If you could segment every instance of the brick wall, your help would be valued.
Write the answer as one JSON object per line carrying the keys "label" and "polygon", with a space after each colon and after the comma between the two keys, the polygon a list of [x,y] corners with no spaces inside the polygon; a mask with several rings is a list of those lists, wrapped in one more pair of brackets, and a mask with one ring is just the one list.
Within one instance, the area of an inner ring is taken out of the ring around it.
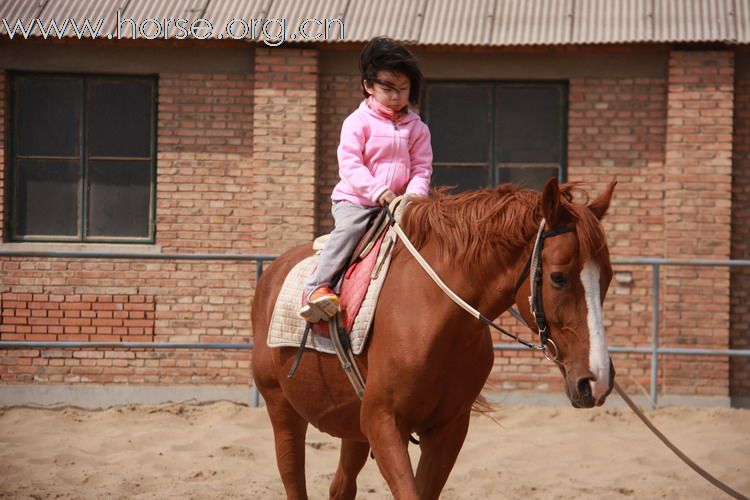
{"label": "brick wall", "polygon": [[143,349],[116,350],[86,349],[30,349],[0,352],[0,368],[3,383],[74,384],[160,384],[168,385],[196,384],[249,384],[250,360],[245,352],[219,354],[208,351],[191,351]]}
{"label": "brick wall", "polygon": [[251,226],[253,218],[252,188],[253,116],[253,79],[251,75],[233,74],[163,73],[159,77],[157,185],[157,243],[166,253],[183,252],[212,252],[251,253],[253,236]]}
{"label": "brick wall", "polygon": [[[664,192],[665,257],[679,259],[728,259],[730,255],[731,178],[734,61],[732,51],[715,52],[673,51],[670,56]],[[729,316],[729,273],[727,268],[669,267],[664,270],[664,302],[662,321],[662,345],[681,347],[727,348],[728,344]],[[728,396],[728,361],[724,358],[695,358],[671,355],[665,363],[662,375],[664,390],[669,393]]]}
{"label": "brick wall", "polygon": [[[148,342],[154,340],[154,314],[155,308],[154,297],[150,295],[75,294],[72,289],[47,287],[44,293],[37,294],[27,293],[2,293],[3,312],[2,331],[5,340],[56,341],[89,341],[116,342],[121,341]],[[20,267],[20,263],[2,266],[7,271],[15,267]]]}
{"label": "brick wall", "polygon": [[3,96],[0,99],[0,149],[3,153],[0,157],[0,241],[3,241],[5,237],[5,221],[6,217],[5,194],[6,189],[5,184],[5,178],[7,177],[5,165],[6,157],[6,147],[5,143],[6,133],[6,116],[5,108],[7,104],[6,76],[5,72],[0,71],[0,96]]}
{"label": "brick wall", "polygon": [[318,174],[316,190],[316,213],[318,221],[317,234],[324,234],[330,232],[333,228],[333,219],[331,213],[331,194],[339,178],[337,156],[337,149],[340,139],[341,127],[345,118],[357,108],[363,97],[358,76],[340,75],[321,75],[319,90],[320,106],[318,116]]}
{"label": "brick wall", "polygon": [[[225,262],[97,261],[91,260],[11,258],[0,261],[3,283],[2,340],[74,341],[207,342],[247,342],[250,336],[249,323],[251,292],[254,285],[254,265]],[[250,355],[247,351],[204,351],[145,350],[139,351],[46,349],[23,351],[0,350],[0,379],[4,382],[43,382],[214,383],[248,383]]]}
{"label": "brick wall", "polygon": [[[590,78],[572,79],[569,89],[568,170],[570,181],[583,181],[598,195],[613,179],[618,182],[611,207],[604,221],[612,258],[643,257],[660,257],[664,254],[663,171],[665,153],[667,104],[666,95],[667,81],[656,78]],[[649,267],[618,265],[605,304],[604,318],[609,344],[613,346],[649,346],[651,341],[652,274]],[[623,387],[637,384],[648,387],[650,359],[642,355],[619,353],[612,356]]]}
{"label": "brick wall", "polygon": [[256,50],[255,70],[257,75],[254,88],[255,101],[253,145],[254,149],[253,175],[255,212],[252,229],[253,244],[257,251],[279,253],[294,246],[312,241],[315,229],[315,196],[318,96],[318,51],[309,49],[287,49],[261,48]]}
{"label": "brick wall", "polygon": [[[750,79],[737,79],[735,86],[735,106],[733,170],[731,258],[736,259],[750,259]],[[731,311],[730,346],[736,349],[750,349],[750,268],[734,268],[731,272]],[[746,398],[750,396],[750,357],[735,357],[730,359],[730,389],[732,397],[742,397]]]}

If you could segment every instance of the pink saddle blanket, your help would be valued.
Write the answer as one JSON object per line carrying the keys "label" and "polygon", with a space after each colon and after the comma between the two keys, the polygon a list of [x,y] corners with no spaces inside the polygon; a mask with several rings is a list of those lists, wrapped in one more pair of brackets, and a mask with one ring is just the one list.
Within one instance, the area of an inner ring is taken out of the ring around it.
{"label": "pink saddle blanket", "polygon": [[[342,313],[344,326],[347,332],[351,332],[355,320],[359,312],[370,285],[372,272],[377,262],[381,247],[386,231],[378,237],[372,249],[363,259],[358,261],[347,270],[343,280],[339,299]],[[329,322],[320,321],[311,326],[313,333],[329,339]],[[303,302],[307,299],[303,296]]]}

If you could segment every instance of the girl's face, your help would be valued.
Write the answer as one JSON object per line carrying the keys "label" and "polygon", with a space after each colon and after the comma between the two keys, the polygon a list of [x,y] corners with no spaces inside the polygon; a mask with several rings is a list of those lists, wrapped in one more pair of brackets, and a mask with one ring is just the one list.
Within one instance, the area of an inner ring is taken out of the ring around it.
{"label": "girl's face", "polygon": [[378,102],[396,112],[402,110],[408,103],[410,88],[410,80],[405,74],[397,72],[387,71],[379,71],[376,76],[376,79],[368,84],[368,82],[363,82],[366,92]]}

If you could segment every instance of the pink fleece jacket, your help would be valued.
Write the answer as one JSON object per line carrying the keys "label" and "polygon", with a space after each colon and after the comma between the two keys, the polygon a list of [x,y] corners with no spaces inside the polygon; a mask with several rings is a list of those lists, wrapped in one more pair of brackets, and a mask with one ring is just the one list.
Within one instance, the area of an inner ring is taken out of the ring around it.
{"label": "pink fleece jacket", "polygon": [[433,160],[429,129],[413,111],[395,113],[371,97],[361,103],[359,107],[345,119],[342,127],[340,144],[337,150],[340,180],[332,192],[332,200],[345,200],[363,206],[375,206],[379,197],[388,189],[398,196],[407,193],[426,196],[429,188]]}

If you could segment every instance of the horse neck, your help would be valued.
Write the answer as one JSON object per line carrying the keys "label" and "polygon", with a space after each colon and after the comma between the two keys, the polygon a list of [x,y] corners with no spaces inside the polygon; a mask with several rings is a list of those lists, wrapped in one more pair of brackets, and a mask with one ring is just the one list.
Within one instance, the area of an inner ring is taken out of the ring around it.
{"label": "horse neck", "polygon": [[537,228],[531,226],[525,233],[523,242],[506,249],[498,254],[492,265],[485,264],[483,268],[464,262],[457,262],[449,256],[442,256],[434,240],[421,250],[428,262],[436,262],[435,269],[453,291],[464,300],[488,317],[493,318],[497,317],[509,308],[515,301],[514,288],[532,251]]}
{"label": "horse neck", "polygon": [[516,301],[514,290],[516,283],[521,275],[533,249],[533,233],[525,244],[513,247],[508,253],[508,258],[502,262],[489,273],[486,282],[477,286],[479,296],[477,300],[478,308],[487,318],[495,318],[510,308]]}

